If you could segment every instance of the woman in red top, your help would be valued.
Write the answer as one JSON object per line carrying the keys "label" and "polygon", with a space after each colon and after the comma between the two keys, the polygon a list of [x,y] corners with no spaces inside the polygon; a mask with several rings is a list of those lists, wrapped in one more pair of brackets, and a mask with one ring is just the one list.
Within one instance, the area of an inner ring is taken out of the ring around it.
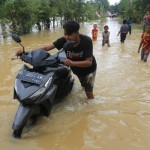
{"label": "woman in red top", "polygon": [[92,40],[96,41],[97,39],[98,33],[97,24],[95,24],[93,25],[92,34]]}
{"label": "woman in red top", "polygon": [[141,60],[144,60],[142,61],[147,62],[147,59],[149,55],[150,51],[150,26],[147,26],[146,29],[145,33],[142,34],[142,38],[139,46],[138,53],[140,52],[140,48],[142,47],[141,54]]}

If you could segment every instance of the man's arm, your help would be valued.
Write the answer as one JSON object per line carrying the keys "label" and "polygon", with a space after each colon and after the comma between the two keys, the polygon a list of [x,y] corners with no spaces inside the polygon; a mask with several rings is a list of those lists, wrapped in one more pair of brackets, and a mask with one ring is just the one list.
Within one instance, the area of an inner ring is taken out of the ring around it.
{"label": "man's arm", "polygon": [[122,26],[121,26],[119,31],[117,35],[118,37],[121,32]]}
{"label": "man's arm", "polygon": [[138,49],[138,53],[139,53],[142,45],[142,41],[141,41]]}
{"label": "man's arm", "polygon": [[53,43],[50,45],[39,48],[47,51],[54,49],[55,47]]}
{"label": "man's arm", "polygon": [[[55,48],[54,44],[52,43],[51,45],[42,47],[38,49],[42,49],[47,51],[51,50]],[[23,50],[18,50],[20,51],[17,51],[15,55],[17,56],[21,56],[23,52]]]}
{"label": "man's arm", "polygon": [[118,36],[120,34],[121,30],[120,30],[117,35]]}

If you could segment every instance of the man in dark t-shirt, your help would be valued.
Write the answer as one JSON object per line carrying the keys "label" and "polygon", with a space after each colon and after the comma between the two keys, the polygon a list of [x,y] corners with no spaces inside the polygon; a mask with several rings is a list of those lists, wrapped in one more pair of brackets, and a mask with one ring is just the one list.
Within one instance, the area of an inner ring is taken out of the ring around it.
{"label": "man in dark t-shirt", "polygon": [[120,42],[123,43],[124,43],[124,42],[126,38],[127,33],[128,34],[129,29],[127,24],[127,20],[123,20],[123,25],[122,23],[119,33],[118,31],[118,36],[120,33]]}
{"label": "man in dark t-shirt", "polygon": [[[87,98],[92,99],[94,98],[93,91],[94,82],[96,71],[96,66],[97,66],[95,58],[93,55],[93,46],[91,38],[85,35],[83,35],[79,33],[80,25],[75,21],[67,21],[63,26],[64,32],[64,36],[58,39],[52,43],[53,44],[40,48],[47,51],[57,48],[58,50],[62,48],[64,44],[68,41],[73,41],[75,42],[74,46],[66,50],[67,59],[64,63],[64,65],[69,66],[70,66],[74,74],[76,74],[78,77],[82,86],[84,87]],[[22,51],[19,51],[15,54],[18,56],[22,54]]]}

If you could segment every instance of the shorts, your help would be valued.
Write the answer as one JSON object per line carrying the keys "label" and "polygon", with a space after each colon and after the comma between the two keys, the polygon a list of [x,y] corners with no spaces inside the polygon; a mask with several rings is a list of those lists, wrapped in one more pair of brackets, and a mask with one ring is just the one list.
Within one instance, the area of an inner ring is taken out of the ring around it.
{"label": "shorts", "polygon": [[141,60],[144,60],[142,61],[147,62],[148,57],[150,52],[149,50],[142,49],[141,52]]}
{"label": "shorts", "polygon": [[102,43],[103,45],[108,44],[109,46],[109,40],[110,39],[106,40],[103,39]]}
{"label": "shorts", "polygon": [[91,73],[86,76],[78,76],[80,82],[82,87],[84,87],[86,92],[93,92],[94,83],[95,79],[96,71],[92,73]]}
{"label": "shorts", "polygon": [[127,33],[121,33],[120,36],[120,41],[123,42],[125,41]]}
{"label": "shorts", "polygon": [[95,40],[93,41],[97,40],[97,36],[92,36],[92,40]]}

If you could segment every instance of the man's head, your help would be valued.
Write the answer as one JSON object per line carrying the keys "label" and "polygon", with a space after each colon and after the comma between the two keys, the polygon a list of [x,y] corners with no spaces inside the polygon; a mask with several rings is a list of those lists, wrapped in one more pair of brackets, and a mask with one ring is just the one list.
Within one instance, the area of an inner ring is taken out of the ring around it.
{"label": "man's head", "polygon": [[94,23],[93,28],[97,28],[97,24],[95,24]]}
{"label": "man's head", "polygon": [[126,24],[127,22],[127,20],[123,20],[123,24]]}
{"label": "man's head", "polygon": [[66,21],[68,22],[64,23],[63,27],[64,31],[64,35],[67,40],[76,41],[79,34],[79,31],[80,27],[79,23],[78,23],[75,21]]}
{"label": "man's head", "polygon": [[104,27],[105,32],[106,30],[107,32],[109,28],[106,24]]}

